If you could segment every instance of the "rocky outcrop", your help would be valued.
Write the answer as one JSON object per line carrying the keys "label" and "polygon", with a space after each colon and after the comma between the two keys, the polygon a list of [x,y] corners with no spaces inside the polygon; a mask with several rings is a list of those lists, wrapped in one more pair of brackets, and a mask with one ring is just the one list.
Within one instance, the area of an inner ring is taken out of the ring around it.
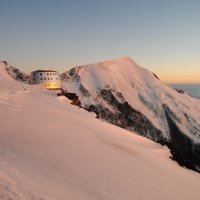
{"label": "rocky outcrop", "polygon": [[9,65],[7,61],[1,61],[5,64],[7,73],[16,80],[20,81],[24,81],[28,82],[28,81],[30,77],[29,75],[21,71],[15,67]]}
{"label": "rocky outcrop", "polygon": [[173,117],[170,115],[169,111],[170,109],[165,105],[163,105],[167,119],[170,131],[171,140],[167,143],[167,145],[171,151],[172,157],[172,159],[176,160],[181,166],[184,166],[195,171],[200,172],[200,144],[197,144],[193,141],[186,135],[178,127],[174,121]]}
{"label": "rocky outcrop", "polygon": [[72,101],[71,104],[73,105],[77,105],[75,106],[81,107],[81,103],[77,95],[74,93],[67,92],[65,89],[64,91],[61,87],[61,92],[56,95],[59,96],[64,96],[68,98],[68,99]]}
{"label": "rocky outcrop", "polygon": [[[114,113],[107,109],[99,105],[96,106],[94,105],[85,108],[90,111],[94,111],[97,115],[98,117],[110,122],[111,123],[128,130],[139,133],[141,135],[153,140],[157,142],[164,143],[166,139],[162,136],[162,132],[155,127],[154,126],[143,114],[137,111],[133,108],[130,105],[126,100],[122,103],[116,98],[111,90],[102,89],[100,92],[101,97],[110,105],[115,112]],[[124,98],[122,94],[118,92],[117,94],[122,98]]]}
{"label": "rocky outcrop", "polygon": [[184,91],[176,88],[174,88],[178,93],[183,94],[184,94]]}
{"label": "rocky outcrop", "polygon": [[158,76],[154,73],[153,72],[154,77],[158,79],[159,80],[160,80]]}

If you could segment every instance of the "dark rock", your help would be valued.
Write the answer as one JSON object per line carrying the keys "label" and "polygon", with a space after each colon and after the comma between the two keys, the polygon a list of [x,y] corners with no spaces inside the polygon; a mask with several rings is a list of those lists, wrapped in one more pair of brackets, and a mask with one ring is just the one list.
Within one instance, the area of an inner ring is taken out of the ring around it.
{"label": "dark rock", "polygon": [[183,94],[184,94],[184,91],[179,89],[174,88],[178,93]]}
{"label": "dark rock", "polygon": [[68,72],[68,76],[74,81],[79,82],[80,80],[80,76],[78,72],[80,71],[83,66],[78,66],[74,68],[73,68]]}
{"label": "dark rock", "polygon": [[61,96],[65,96],[70,100],[77,100],[78,98],[78,96],[74,93],[67,92],[67,90],[63,90],[61,87],[61,92],[56,95]]}
{"label": "dark rock", "polygon": [[81,84],[80,84],[79,88],[83,96],[87,97],[91,96],[88,90]]}
{"label": "dark rock", "polygon": [[[26,74],[18,69],[12,66],[8,66],[7,64],[6,69],[7,73],[12,77],[17,80],[20,81],[27,81],[28,83],[30,76]],[[7,63],[6,60],[5,62]]]}
{"label": "dark rock", "polygon": [[158,79],[159,80],[160,80],[158,76],[154,73],[153,72],[154,77]]}
{"label": "dark rock", "polygon": [[125,103],[120,103],[113,94],[111,90],[108,90],[104,89],[100,91],[100,95],[116,112],[114,113],[100,105],[90,105],[85,107],[86,110],[95,112],[97,114],[97,118],[100,118],[105,120],[110,123],[114,124],[117,126],[121,127],[130,131],[137,132],[137,133],[153,140],[157,142],[164,143],[166,139],[163,137],[161,131],[154,127],[152,123],[142,114],[131,107],[127,101],[123,102]]}
{"label": "dark rock", "polygon": [[65,93],[64,97],[65,95],[68,99],[73,100],[78,100],[78,96],[74,93],[70,93],[69,92]]}
{"label": "dark rock", "polygon": [[1,61],[6,65],[8,65],[7,61]]}
{"label": "dark rock", "polygon": [[76,106],[81,107],[81,103],[77,98],[75,101],[74,99],[71,103],[71,104]]}
{"label": "dark rock", "polygon": [[58,93],[57,96],[64,96],[68,98],[68,99],[72,101],[71,104],[74,105],[81,107],[81,102],[79,100],[78,96],[74,93],[67,92],[67,90],[63,90],[63,88],[61,88],[61,92]]}
{"label": "dark rock", "polygon": [[171,151],[172,157],[172,159],[177,161],[181,166],[184,166],[195,171],[200,172],[200,144],[197,144],[193,141],[179,129],[174,121],[170,115],[168,111],[169,109],[166,110],[166,105],[164,105],[165,112],[168,123],[169,126],[171,139],[169,143],[167,143],[167,145]]}
{"label": "dark rock", "polygon": [[117,97],[124,100],[124,98],[121,92],[117,92],[116,95]]}

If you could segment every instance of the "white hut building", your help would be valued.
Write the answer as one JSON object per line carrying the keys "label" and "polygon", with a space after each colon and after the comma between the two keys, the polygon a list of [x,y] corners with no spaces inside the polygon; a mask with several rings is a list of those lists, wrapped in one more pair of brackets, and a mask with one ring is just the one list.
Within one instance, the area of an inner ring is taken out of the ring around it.
{"label": "white hut building", "polygon": [[61,88],[61,84],[60,77],[58,72],[53,70],[38,70],[31,72],[30,80],[30,84],[40,84],[44,86],[45,88],[50,89],[59,89]]}

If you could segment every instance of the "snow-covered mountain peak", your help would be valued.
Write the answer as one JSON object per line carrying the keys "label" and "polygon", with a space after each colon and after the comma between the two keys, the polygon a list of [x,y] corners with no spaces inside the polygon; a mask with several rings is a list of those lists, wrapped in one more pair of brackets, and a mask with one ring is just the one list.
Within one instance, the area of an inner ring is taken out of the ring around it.
{"label": "snow-covered mountain peak", "polygon": [[108,76],[107,73],[113,74],[117,77],[121,78],[124,76],[129,79],[138,79],[143,79],[143,77],[147,76],[153,73],[151,73],[147,70],[141,67],[129,57],[123,57],[113,60],[105,61],[97,63],[85,65],[83,68],[85,67],[85,71],[86,70],[92,71],[90,72],[98,75],[96,76],[101,78],[104,78],[97,74],[99,73],[103,73],[101,74]]}
{"label": "snow-covered mountain peak", "polygon": [[[196,115],[196,106],[192,107],[190,104],[190,109],[182,108],[191,101],[196,103],[198,100],[195,99],[186,94],[180,94],[175,90],[159,81],[155,74],[139,66],[131,59],[126,57],[123,57],[118,59],[114,60],[81,66],[72,69],[68,72],[60,76],[63,78],[63,86],[69,91],[77,93],[80,97],[83,105],[87,106],[90,104],[99,104],[105,103],[103,99],[99,97],[101,91],[105,89],[110,90],[117,96],[117,94],[123,94],[123,99],[127,101],[133,108],[143,114],[160,130],[164,133],[167,139],[169,136],[169,129],[167,124],[163,107],[163,104],[167,104],[175,113],[179,113],[179,110],[186,110],[186,114],[191,108]],[[178,117],[185,118],[183,115]]]}
{"label": "snow-covered mountain peak", "polygon": [[63,80],[63,88],[70,92],[77,93],[83,107],[90,111],[94,111],[98,117],[116,125],[134,132],[136,132],[155,141],[163,143],[171,143],[172,138],[177,131],[178,136],[172,139],[181,141],[180,136],[184,136],[183,140],[185,140],[185,136],[191,143],[200,144],[200,120],[199,116],[200,110],[200,101],[192,97],[185,93],[181,93],[163,83],[153,72],[141,67],[135,62],[129,58],[123,57],[115,60],[107,61],[86,65],[76,67],[61,75],[61,79]]}
{"label": "snow-covered mountain peak", "polygon": [[112,70],[113,65],[115,69],[117,69],[121,68],[120,62],[121,64],[125,64],[126,62],[126,67],[128,67],[128,64],[132,66],[130,67],[137,66],[138,66],[131,58],[127,57],[119,57],[121,58],[110,60],[104,61],[96,63],[90,64],[87,66],[92,67],[97,67],[97,66],[101,68],[101,67],[108,70],[110,70],[108,69]]}
{"label": "snow-covered mountain peak", "polygon": [[62,78],[67,80],[72,79],[76,80],[78,82],[81,78],[81,82],[88,87],[92,87],[94,89],[93,92],[95,92],[102,88],[110,86],[113,89],[124,91],[127,86],[130,91],[134,87],[142,88],[148,87],[148,84],[156,85],[158,78],[151,72],[141,67],[128,57],[122,57],[122,58],[91,64],[79,66],[72,69],[61,76]]}

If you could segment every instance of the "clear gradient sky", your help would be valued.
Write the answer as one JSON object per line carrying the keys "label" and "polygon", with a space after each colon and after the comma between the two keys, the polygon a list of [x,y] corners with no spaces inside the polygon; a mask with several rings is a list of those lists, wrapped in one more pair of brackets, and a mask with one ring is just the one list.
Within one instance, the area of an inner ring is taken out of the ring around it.
{"label": "clear gradient sky", "polygon": [[0,60],[7,60],[12,64],[26,72],[41,68],[52,68],[62,72],[76,65],[85,64],[126,56],[133,58],[140,65],[153,71],[164,81],[168,83],[200,83],[200,0],[0,0]]}

